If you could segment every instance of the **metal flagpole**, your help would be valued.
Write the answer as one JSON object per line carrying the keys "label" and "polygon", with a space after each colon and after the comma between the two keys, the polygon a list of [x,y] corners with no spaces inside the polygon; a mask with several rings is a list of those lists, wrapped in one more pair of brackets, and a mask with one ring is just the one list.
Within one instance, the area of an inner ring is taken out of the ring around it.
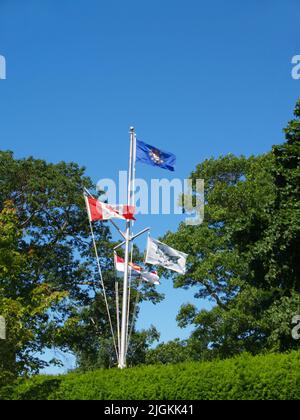
{"label": "metal flagpole", "polygon": [[[119,368],[124,369],[126,366],[126,358],[127,326],[127,321],[128,299],[128,275],[129,253],[129,248],[131,237],[131,231],[132,223],[129,219],[126,224],[125,243],[125,267],[124,271],[123,294],[122,312],[121,335],[121,346],[119,364]],[[130,129],[130,156],[129,160],[128,183],[128,189],[127,202],[128,206],[132,205],[133,187],[132,189],[134,174],[134,157],[135,135],[135,131],[132,126]]]}
{"label": "metal flagpole", "polygon": [[113,340],[113,342],[116,354],[117,360],[119,359],[119,355],[115,338],[115,336],[113,328],[112,321],[109,308],[106,292],[103,279],[101,267],[97,248],[96,241],[92,224],[92,223],[89,219],[89,223],[95,252],[97,263],[100,280],[100,284],[102,288],[108,316]]}
{"label": "metal flagpole", "polygon": [[120,346],[120,321],[119,302],[119,282],[117,279],[115,282],[116,306],[116,311],[117,327],[117,331],[118,349],[118,362],[119,364]]}

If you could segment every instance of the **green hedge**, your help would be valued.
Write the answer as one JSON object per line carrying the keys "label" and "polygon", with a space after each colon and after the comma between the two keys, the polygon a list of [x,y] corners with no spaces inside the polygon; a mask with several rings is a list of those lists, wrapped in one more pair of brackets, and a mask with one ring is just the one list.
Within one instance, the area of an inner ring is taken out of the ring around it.
{"label": "green hedge", "polygon": [[258,356],[243,355],[229,360],[200,363],[197,362],[163,366],[148,366],[126,369],[122,371],[117,369],[101,370],[84,374],[69,374],[62,376],[38,376],[26,381],[20,381],[12,388],[4,387],[0,393],[0,398],[19,400],[98,400],[102,399],[131,400],[147,399],[154,400],[214,400],[218,399],[227,400],[261,400],[300,400],[300,351],[287,354]]}

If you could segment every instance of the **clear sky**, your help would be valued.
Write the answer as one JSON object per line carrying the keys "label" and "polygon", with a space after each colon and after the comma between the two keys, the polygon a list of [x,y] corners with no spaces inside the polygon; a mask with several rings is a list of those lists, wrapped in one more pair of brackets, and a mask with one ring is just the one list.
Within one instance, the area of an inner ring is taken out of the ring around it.
{"label": "clear sky", "polygon": [[[291,117],[294,105],[300,94],[300,81],[291,78],[292,57],[300,54],[299,0],[206,1],[200,0],[109,0],[0,0],[0,54],[7,59],[7,80],[0,80],[0,148],[13,150],[17,157],[35,156],[53,162],[64,160],[77,162],[87,168],[87,173],[96,182],[101,178],[118,179],[118,170],[126,170],[128,159],[128,127],[134,125],[140,139],[177,154],[176,177],[186,178],[198,162],[208,157],[230,153],[250,155],[268,151],[271,145],[283,141],[282,129]],[[152,323],[158,328],[164,341],[177,337],[186,338],[190,331],[177,328],[175,317],[182,302],[194,301],[192,291],[174,290],[169,281],[165,280],[159,290],[166,294],[165,302],[155,307],[147,304],[142,307],[139,328],[146,328]],[[163,235],[167,230],[175,230],[182,218],[174,216],[147,216],[137,222],[136,229],[151,225],[153,236]],[[168,171],[139,165],[137,176],[147,179],[169,176]],[[211,303],[197,301],[198,307],[208,307]],[[141,239],[137,244],[145,246]],[[67,359],[67,368],[72,363]]]}

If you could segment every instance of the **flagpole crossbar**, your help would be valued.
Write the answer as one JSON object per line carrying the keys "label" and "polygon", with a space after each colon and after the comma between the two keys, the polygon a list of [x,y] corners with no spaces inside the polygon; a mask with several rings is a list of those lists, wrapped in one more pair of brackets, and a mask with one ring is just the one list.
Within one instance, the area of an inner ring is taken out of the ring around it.
{"label": "flagpole crossbar", "polygon": [[[145,233],[150,231],[150,228],[147,228],[134,235],[132,235],[129,239],[130,242],[134,240],[138,237]],[[114,251],[123,246],[123,244],[124,246],[126,242],[124,239],[124,241],[120,243],[113,248]],[[123,237],[123,233],[120,233],[122,237]]]}
{"label": "flagpole crossbar", "polygon": [[124,241],[120,243],[113,248],[114,252],[115,251],[124,245],[125,245],[126,241]]}
{"label": "flagpole crossbar", "polygon": [[134,235],[130,238],[130,241],[132,241],[136,239],[138,237],[145,233],[150,231],[150,228],[146,228],[144,229],[138,233]]}

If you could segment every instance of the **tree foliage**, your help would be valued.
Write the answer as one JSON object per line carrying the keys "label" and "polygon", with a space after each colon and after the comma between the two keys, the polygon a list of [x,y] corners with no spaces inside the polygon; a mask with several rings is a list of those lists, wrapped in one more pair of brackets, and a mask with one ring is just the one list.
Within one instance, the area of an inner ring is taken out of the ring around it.
{"label": "tree foliage", "polygon": [[[85,170],[74,163],[65,163],[51,164],[32,158],[16,160],[11,152],[0,152],[0,245],[1,249],[0,262],[0,313],[6,317],[8,324],[8,341],[1,343],[1,364],[3,369],[12,370],[18,374],[39,369],[45,365],[40,355],[45,348],[55,347],[63,351],[72,351],[77,355],[96,353],[100,351],[99,335],[103,341],[111,336],[90,233],[83,196],[83,187],[92,188],[92,182],[85,174]],[[112,249],[114,245],[108,225],[98,221],[95,225],[95,236],[103,270],[109,305],[115,324],[115,276],[113,266]],[[152,287],[144,286],[141,299],[148,299],[155,302],[161,298]],[[134,287],[133,296],[137,293]]]}
{"label": "tree foliage", "polygon": [[203,224],[195,227],[182,224],[176,233],[167,233],[164,239],[168,244],[189,254],[187,275],[174,278],[174,286],[187,288],[194,285],[198,290],[195,296],[199,298],[208,298],[214,302],[214,307],[210,310],[199,310],[192,304],[183,305],[177,319],[181,328],[191,324],[195,326],[192,337],[206,343],[206,347],[214,356],[227,357],[245,351],[256,353],[269,350],[284,350],[297,347],[298,343],[291,338],[291,324],[292,316],[300,313],[299,240],[300,219],[299,206],[299,173],[300,147],[299,128],[300,102],[298,102],[295,113],[296,119],[290,122],[285,132],[287,141],[283,145],[274,147],[271,152],[261,156],[239,157],[229,155],[215,159],[209,159],[198,165],[196,169],[191,175],[192,180],[199,178],[205,179],[205,220]]}
{"label": "tree foliage", "polygon": [[203,360],[208,359],[208,355],[206,350],[205,345],[203,346],[201,341],[192,339],[185,340],[181,340],[177,337],[176,339],[165,343],[161,343],[155,348],[149,349],[146,355],[146,364],[160,364],[164,365],[169,364],[175,364],[184,362],[189,361],[199,361]]}

